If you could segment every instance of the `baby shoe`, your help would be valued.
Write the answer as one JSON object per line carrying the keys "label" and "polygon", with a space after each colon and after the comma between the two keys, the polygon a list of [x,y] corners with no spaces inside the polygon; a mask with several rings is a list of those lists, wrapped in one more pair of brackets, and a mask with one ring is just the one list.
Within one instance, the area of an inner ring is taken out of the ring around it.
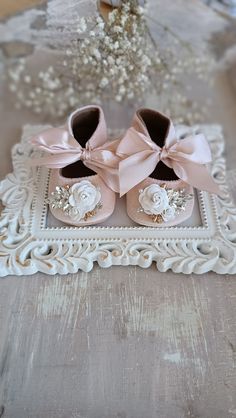
{"label": "baby shoe", "polygon": [[115,205],[115,192],[119,191],[118,170],[118,158],[115,153],[118,141],[107,141],[107,130],[103,110],[97,106],[87,106],[73,112],[70,116],[66,126],[58,128],[52,128],[37,135],[30,142],[50,155],[34,160],[33,164],[46,166],[52,169],[50,174],[48,202],[52,213],[54,217],[68,224],[79,226],[92,225],[105,221],[113,213]]}
{"label": "baby shoe", "polygon": [[220,195],[220,191],[210,174],[206,165],[211,162],[211,153],[208,143],[203,134],[191,135],[181,139],[177,138],[172,122],[168,117],[154,110],[148,109],[140,109],[135,114],[132,125],[121,140],[117,148],[117,154],[121,159],[119,166],[120,194],[121,196],[127,193],[127,212],[130,218],[139,224],[154,227],[173,226],[181,223],[191,216],[194,205],[194,192],[193,187]]}

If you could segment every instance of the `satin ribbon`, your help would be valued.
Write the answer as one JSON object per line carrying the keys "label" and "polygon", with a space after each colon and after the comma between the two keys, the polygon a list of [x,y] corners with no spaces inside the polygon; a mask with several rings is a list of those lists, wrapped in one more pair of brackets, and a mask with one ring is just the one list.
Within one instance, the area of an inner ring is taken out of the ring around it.
{"label": "satin ribbon", "polygon": [[206,165],[212,161],[210,148],[203,134],[192,135],[180,140],[176,139],[176,135],[173,125],[170,125],[170,129],[163,148],[154,143],[149,136],[137,131],[132,127],[127,131],[117,148],[117,154],[121,159],[119,166],[120,192],[121,196],[128,192],[132,188],[151,175],[158,163],[161,161],[168,167],[173,169],[178,178],[191,185],[201,190],[205,190],[213,193],[220,194],[220,190],[210,174]]}
{"label": "satin ribbon", "polygon": [[46,166],[49,168],[62,168],[79,160],[83,161],[83,164],[99,175],[111,189],[117,192],[119,191],[118,168],[119,158],[116,154],[116,149],[119,141],[109,141],[98,147],[92,147],[89,141],[86,143],[86,147],[82,148],[81,146],[69,132],[66,128],[52,128],[41,133],[32,139],[31,143],[51,155],[32,160],[32,164]]}

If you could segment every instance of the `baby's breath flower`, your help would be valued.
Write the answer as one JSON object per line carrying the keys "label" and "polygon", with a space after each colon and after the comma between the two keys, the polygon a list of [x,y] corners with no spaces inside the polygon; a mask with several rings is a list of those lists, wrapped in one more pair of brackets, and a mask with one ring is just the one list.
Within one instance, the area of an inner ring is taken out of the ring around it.
{"label": "baby's breath flower", "polygon": [[127,0],[122,2],[120,7],[112,10],[106,23],[100,16],[79,18],[69,46],[65,48],[65,55],[60,64],[39,71],[35,77],[31,76],[26,67],[25,59],[20,59],[15,67],[9,69],[8,74],[10,91],[17,96],[17,107],[24,106],[38,113],[50,114],[56,117],[63,116],[77,106],[89,103],[112,99],[120,103],[126,100],[144,102],[148,92],[154,92],[158,97],[161,110],[172,116],[176,120],[181,119],[181,113],[185,114],[185,121],[192,123],[193,119],[202,116],[196,103],[188,100],[184,94],[178,94],[178,88],[187,91],[191,86],[182,82],[181,76],[194,72],[199,79],[208,80],[210,58],[197,57],[182,47],[182,56],[180,52],[181,46],[177,38],[172,38],[168,45],[163,46],[152,40],[149,31],[144,14],[144,8],[138,5],[138,0]]}
{"label": "baby's breath flower", "polygon": [[83,16],[79,21],[79,24],[77,28],[77,32],[80,34],[85,32],[87,29],[87,25],[86,20]]}

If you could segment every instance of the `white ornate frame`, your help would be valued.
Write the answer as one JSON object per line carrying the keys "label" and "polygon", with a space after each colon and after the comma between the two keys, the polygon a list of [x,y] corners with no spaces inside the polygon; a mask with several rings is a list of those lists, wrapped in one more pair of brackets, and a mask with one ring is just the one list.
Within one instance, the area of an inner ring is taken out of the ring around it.
{"label": "white ornate frame", "polygon": [[74,273],[80,270],[89,272],[96,261],[100,267],[106,268],[115,265],[138,265],[146,269],[155,261],[158,270],[164,272],[170,269],[174,272],[187,274],[194,273],[200,274],[211,271],[221,274],[236,274],[236,210],[231,199],[226,183],[226,173],[225,160],[223,156],[224,142],[221,126],[217,125],[200,125],[190,128],[180,125],[177,130],[179,137],[191,132],[204,132],[208,139],[213,153],[212,173],[223,191],[223,197],[219,198],[204,192],[198,192],[198,200],[202,222],[201,226],[180,226],[169,228],[153,228],[138,226],[123,227],[119,226],[100,226],[79,228],[67,226],[53,227],[47,225],[47,207],[45,200],[47,192],[49,169],[31,169],[28,161],[34,152],[27,139],[46,127],[44,126],[28,126],[24,128],[22,140],[12,148],[12,154],[13,172],[7,176],[0,184],[0,197],[5,207],[1,213],[0,222],[0,276],[13,275],[30,275],[37,272],[41,272],[52,275],[57,273],[61,274]]}

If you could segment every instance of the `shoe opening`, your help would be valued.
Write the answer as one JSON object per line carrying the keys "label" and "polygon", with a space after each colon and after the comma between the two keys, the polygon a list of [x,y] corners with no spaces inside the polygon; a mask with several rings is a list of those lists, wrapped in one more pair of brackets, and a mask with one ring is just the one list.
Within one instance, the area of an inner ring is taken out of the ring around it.
{"label": "shoe opening", "polygon": [[[170,123],[170,119],[155,110],[147,109],[141,109],[139,112],[139,116],[144,123],[146,127],[152,141],[156,143],[161,148],[165,145],[165,141],[168,134]],[[178,180],[178,178],[172,169],[168,167],[161,161],[157,165],[155,169],[150,175],[150,177],[161,180],[166,181],[171,181]]]}
{"label": "shoe opening", "polygon": [[[74,138],[78,141],[80,145],[84,148],[87,142],[92,136],[96,130],[99,123],[99,119],[100,115],[99,113],[99,109],[95,108],[93,109],[85,109],[79,112],[73,118],[71,122],[72,124],[72,130]],[[95,172],[84,165],[80,160],[61,169],[61,176],[68,178],[87,177],[95,174]]]}

